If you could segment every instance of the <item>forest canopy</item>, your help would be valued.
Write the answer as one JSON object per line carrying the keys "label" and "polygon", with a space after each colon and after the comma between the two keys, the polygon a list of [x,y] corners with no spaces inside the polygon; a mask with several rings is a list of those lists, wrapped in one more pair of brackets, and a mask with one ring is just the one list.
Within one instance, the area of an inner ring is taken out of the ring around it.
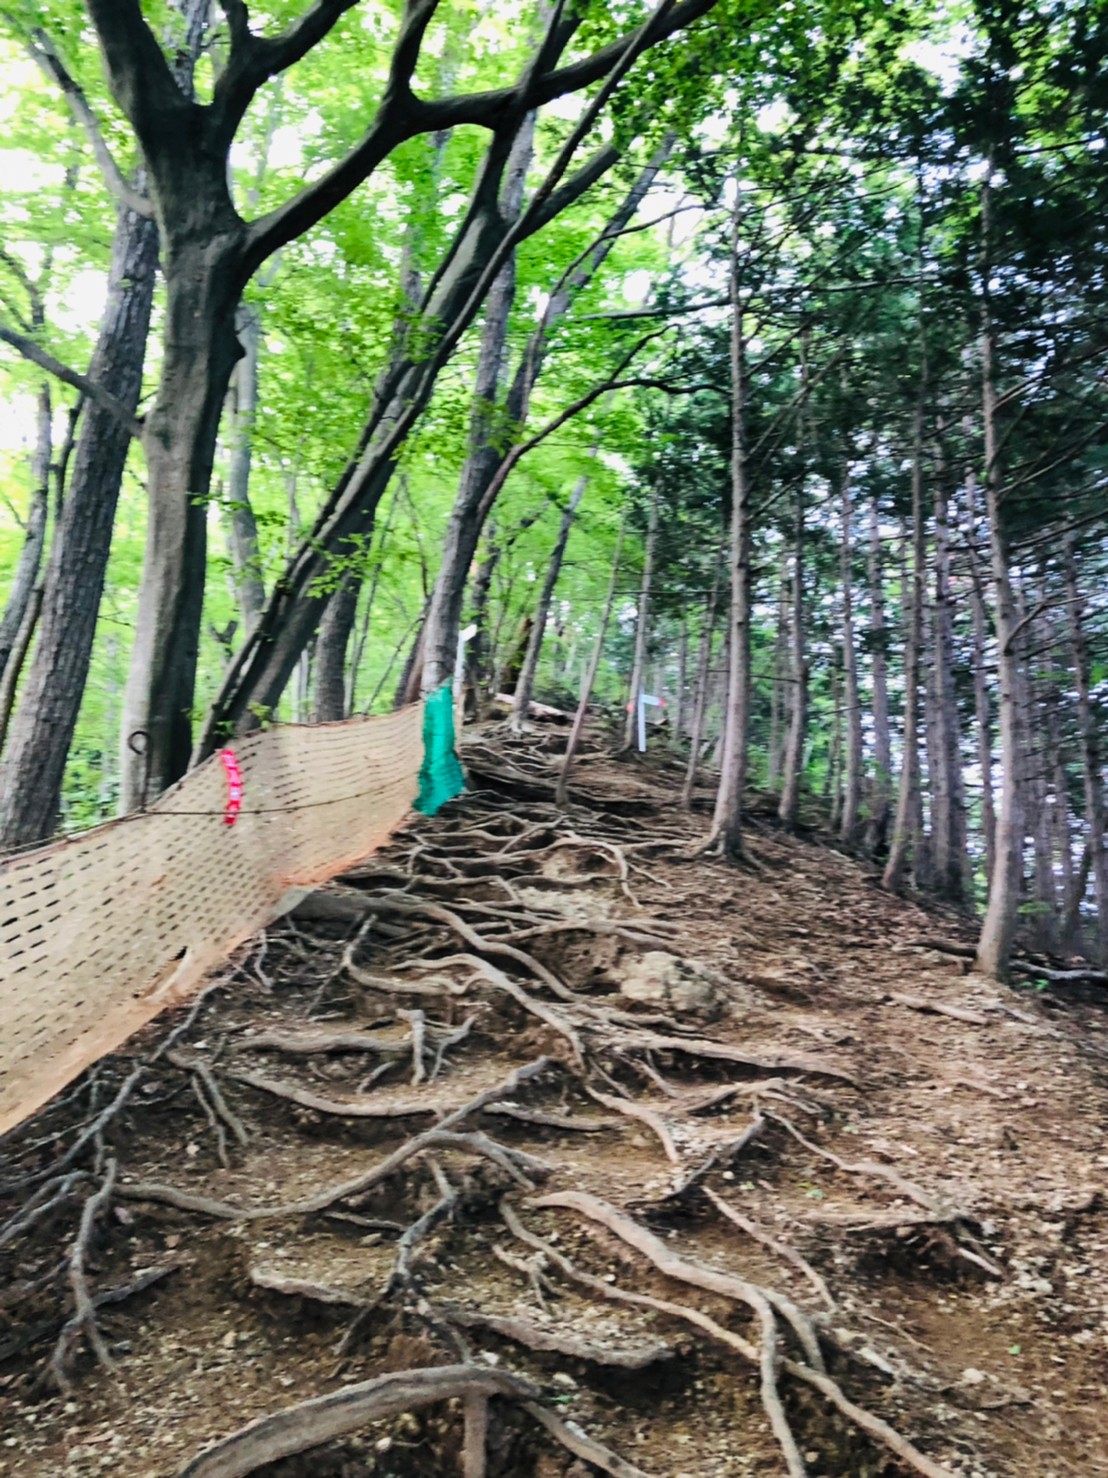
{"label": "forest canopy", "polygon": [[459,680],[468,716],[526,728],[532,702],[607,709],[631,748],[638,695],[666,698],[658,737],[683,763],[685,804],[712,803],[707,844],[744,863],[744,807],[756,788],[787,829],[819,824],[878,866],[884,887],[926,889],[981,921],[980,966],[1004,975],[1016,939],[1047,956],[1108,966],[1103,730],[1108,691],[1105,308],[1108,291],[1108,5],[985,0],[928,7],[903,0],[575,0],[270,0],[8,0],[0,9],[3,227],[0,254],[0,848],[15,849],[144,805],[229,737],[274,721],[320,722],[385,711]]}

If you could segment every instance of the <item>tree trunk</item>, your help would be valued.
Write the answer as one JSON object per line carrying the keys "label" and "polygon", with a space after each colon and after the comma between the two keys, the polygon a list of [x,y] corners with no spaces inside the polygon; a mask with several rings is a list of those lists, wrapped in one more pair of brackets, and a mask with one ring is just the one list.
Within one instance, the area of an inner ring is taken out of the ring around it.
{"label": "tree trunk", "polygon": [[872,712],[874,739],[874,773],[870,797],[866,847],[869,855],[876,858],[882,855],[887,844],[892,784],[892,765],[888,697],[888,631],[885,618],[884,580],[878,502],[876,492],[871,499],[869,514],[869,547],[868,570],[870,597]]}
{"label": "tree trunk", "polygon": [[346,656],[357,613],[360,585],[353,573],[348,571],[328,601],[318,631],[315,647],[315,690],[314,721],[318,723],[340,721],[346,717]]}
{"label": "tree trunk", "polygon": [[1108,966],[1108,855],[1105,850],[1105,821],[1103,775],[1099,729],[1092,703],[1088,646],[1081,620],[1077,570],[1072,534],[1066,540],[1064,552],[1069,634],[1074,684],[1077,697],[1078,738],[1080,746],[1089,860],[1092,873],[1097,912],[1096,925],[1096,961],[1102,966]]}
{"label": "tree trunk", "polygon": [[792,692],[791,715],[785,755],[784,778],[778,809],[779,820],[789,829],[796,828],[807,731],[809,692],[809,669],[805,646],[804,563],[805,506],[803,489],[798,487],[795,526],[792,589],[792,652],[790,676]]}
{"label": "tree trunk", "polygon": [[638,719],[637,710],[640,693],[643,689],[650,618],[650,605],[659,515],[660,489],[655,485],[650,504],[641,583],[637,609],[634,647],[624,734],[624,749],[630,749],[635,745]]}
{"label": "tree trunk", "polygon": [[[508,454],[502,445],[492,446],[483,440],[472,450],[463,473],[446,538],[443,557],[429,615],[431,631],[424,661],[423,691],[429,690],[448,677],[454,663],[466,575],[477,548],[487,510],[482,511],[483,502]],[[542,317],[528,341],[513,374],[505,405],[506,420],[520,428],[526,421],[535,384],[541,374],[553,328],[603,265],[619,232],[631,221],[673,147],[670,139],[659,148],[611,218],[592,251],[553,292]],[[511,259],[490,294],[479,367],[477,393],[481,397],[481,380],[491,384],[494,361],[498,377],[503,353],[504,330],[495,326],[502,312],[505,320],[515,291]],[[503,309],[493,301],[502,283],[509,297]],[[511,208],[511,164],[505,192],[505,213]],[[496,333],[501,336],[494,360]]]}
{"label": "tree trunk", "polygon": [[970,599],[973,627],[973,667],[978,759],[982,788],[981,815],[986,861],[986,878],[992,877],[996,856],[995,828],[996,824],[993,784],[993,732],[991,706],[986,667],[988,632],[984,584],[976,547],[978,532],[976,497],[976,475],[968,470],[965,479],[968,525],[967,543],[970,574]]}
{"label": "tree trunk", "polygon": [[556,786],[555,804],[560,808],[565,808],[568,798],[568,783],[583,729],[589,703],[602,656],[604,644],[614,602],[620,569],[625,523],[625,516],[620,522],[613,559],[609,586],[601,616],[595,645],[582,684],[579,701]]}
{"label": "tree trunk", "polygon": [[256,626],[266,601],[257,524],[250,499],[250,483],[254,429],[257,406],[259,357],[261,330],[258,312],[253,306],[244,303],[239,310],[238,337],[244,354],[235,369],[232,384],[231,424],[226,507],[228,536],[234,569],[234,584],[245,635],[250,635]]}
{"label": "tree trunk", "polygon": [[712,646],[717,618],[721,580],[724,560],[724,546],[721,539],[699,641],[688,761],[681,796],[681,806],[690,811],[700,763],[700,756],[708,698]]}
{"label": "tree trunk", "polygon": [[929,754],[929,762],[940,782],[932,785],[932,829],[934,840],[935,886],[942,896],[959,905],[966,899],[969,882],[964,780],[961,751],[961,733],[954,676],[954,650],[951,584],[949,521],[949,499],[944,467],[938,467],[934,485],[935,578],[932,620],[932,671],[934,714],[934,754]]}
{"label": "tree trunk", "polygon": [[1019,660],[1014,641],[1015,616],[1007,537],[1002,518],[1003,487],[997,436],[995,370],[996,344],[988,293],[991,163],[983,189],[982,204],[983,261],[982,268],[982,412],[985,464],[985,500],[989,537],[999,685],[1000,750],[1002,778],[996,826],[996,853],[985,917],[977,947],[976,967],[987,975],[1005,979],[1017,925],[1023,849],[1023,830],[1019,790],[1020,741],[1018,708]]}
{"label": "tree trunk", "polygon": [[490,676],[490,660],[489,611],[492,583],[502,552],[497,539],[497,527],[494,523],[489,525],[484,557],[478,566],[472,585],[472,623],[476,628],[473,636],[466,646],[464,660],[467,711],[476,719],[484,717],[487,707],[487,699]]}
{"label": "tree trunk", "polygon": [[752,542],[750,495],[745,439],[746,397],[746,349],[744,311],[740,278],[739,237],[742,196],[737,184],[729,252],[731,435],[731,483],[729,668],[720,780],[712,828],[713,837],[718,838],[722,855],[733,863],[745,859],[742,816],[748,764],[751,668],[751,564]]}
{"label": "tree trunk", "polygon": [[789,602],[788,597],[788,579],[783,559],[780,576],[771,683],[771,703],[769,736],[767,752],[767,789],[775,792],[780,784],[784,759],[784,736],[789,722],[789,706],[784,695],[788,685],[787,666],[789,660],[788,631]]}
{"label": "tree trunk", "polygon": [[549,558],[539,595],[532,629],[519,680],[514,694],[510,718],[513,731],[519,733],[522,729],[529,711],[537,669],[551,604],[577,510],[588,485],[588,475],[584,474],[579,479],[563,514],[556,542]]}
{"label": "tree trunk", "polygon": [[906,642],[904,664],[904,705],[903,750],[894,829],[889,855],[882,877],[882,888],[892,891],[900,887],[913,849],[918,849],[920,836],[916,820],[919,800],[920,768],[919,742],[921,661],[925,546],[922,499],[923,415],[923,390],[921,386],[914,419],[913,454],[911,479],[912,495],[912,569],[910,590],[907,594]]}
{"label": "tree trunk", "polygon": [[50,502],[50,476],[52,452],[52,405],[49,387],[44,384],[38,391],[35,446],[31,458],[32,493],[24,530],[23,542],[0,624],[0,680],[4,674],[33,599],[45,544]]}
{"label": "tree trunk", "polygon": [[841,497],[842,530],[841,537],[841,571],[843,595],[843,615],[842,622],[843,644],[844,697],[846,725],[846,755],[843,808],[840,823],[840,837],[848,844],[853,842],[857,831],[861,800],[863,761],[863,734],[854,623],[852,520],[852,502],[849,472],[844,470]]}
{"label": "tree trunk", "polygon": [[[10,651],[8,661],[0,677],[0,753],[2,753],[10,723],[22,670],[35,633],[43,602],[44,589],[41,580],[34,588],[24,613],[23,621]],[[5,771],[0,764],[0,779]]]}
{"label": "tree trunk", "polygon": [[[109,412],[91,402],[87,405],[77,443],[72,479],[57,522],[46,573],[38,636],[0,777],[0,846],[13,848],[50,836],[56,829],[66,762],[86,685],[121,481],[131,435]],[[157,230],[153,222],[123,209],[115,232],[106,306],[89,374],[133,414],[139,399],[158,253]]]}
{"label": "tree trunk", "polygon": [[686,715],[686,695],[689,637],[687,620],[683,610],[680,621],[674,704],[674,712],[671,742],[675,748],[680,745],[685,725]]}
{"label": "tree trunk", "polygon": [[[442,565],[431,600],[424,639],[422,691],[427,694],[452,678],[466,582],[482,531],[477,516],[482,497],[503,457],[495,442],[496,410],[504,374],[508,327],[515,296],[516,273],[514,252],[510,254],[491,287],[486,304],[474,390],[474,406],[470,427],[469,449],[445,536]],[[506,170],[499,211],[506,225],[512,226],[521,215],[526,176],[533,156],[535,114],[529,114],[516,136]]]}
{"label": "tree trunk", "polygon": [[832,714],[826,787],[829,803],[829,827],[832,832],[838,831],[842,813],[843,789],[843,742],[841,664],[841,653],[833,648],[831,655],[830,685]]}

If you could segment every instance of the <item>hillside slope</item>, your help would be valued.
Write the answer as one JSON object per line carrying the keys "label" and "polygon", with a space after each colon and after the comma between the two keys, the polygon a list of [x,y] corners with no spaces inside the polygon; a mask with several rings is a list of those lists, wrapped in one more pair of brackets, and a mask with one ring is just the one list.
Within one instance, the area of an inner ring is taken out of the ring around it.
{"label": "hillside slope", "polygon": [[[547,801],[549,743],[511,746],[481,735],[467,751],[476,792],[403,833],[387,851],[240,953],[193,1010],[144,1034],[4,1144],[0,1285],[0,1473],[162,1477],[255,1417],[395,1371],[459,1365],[463,1395],[480,1367],[529,1379],[539,1405],[470,1393],[466,1455],[460,1403],[433,1404],[256,1468],[246,1439],[188,1472],[299,1475],[509,1475],[574,1478],[593,1472],[719,1478],[729,1475],[1108,1475],[1108,1211],[1108,1021],[1101,1006],[995,986],[931,943],[957,941],[957,925],[878,891],[862,864],[754,821],[749,871],[687,855],[704,826],[674,808],[671,771],[590,755],[568,817]],[[67,1327],[76,1292],[120,1297]],[[317,1412],[290,1421],[293,1445],[309,1439]],[[112,1371],[89,1352],[94,1320]]]}

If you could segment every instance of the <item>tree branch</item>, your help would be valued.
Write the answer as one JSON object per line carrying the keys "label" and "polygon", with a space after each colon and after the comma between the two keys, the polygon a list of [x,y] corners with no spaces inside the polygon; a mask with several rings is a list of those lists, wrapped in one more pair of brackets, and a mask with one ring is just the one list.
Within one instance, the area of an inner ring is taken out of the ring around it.
{"label": "tree branch", "polygon": [[[505,112],[530,110],[585,87],[615,71],[622,71],[647,46],[654,45],[708,13],[718,0],[663,0],[651,19],[582,60],[537,77],[528,75],[511,87],[435,101],[421,101],[412,94],[410,84],[426,29],[439,0],[409,0],[394,51],[389,82],[375,120],[360,143],[323,177],[249,228],[247,259],[251,271],[281,246],[309,229],[367,179],[394,147],[415,135],[470,124],[494,130],[503,126]],[[562,46],[570,37],[568,21],[557,30]]]}
{"label": "tree branch", "polygon": [[152,203],[146,195],[132,186],[124,177],[104,138],[97,119],[82,88],[66,67],[47,33],[37,26],[31,33],[26,48],[30,56],[63,93],[73,115],[86,134],[102,176],[111,193],[129,210],[145,219],[155,215]]}
{"label": "tree branch", "polygon": [[113,95],[131,123],[149,164],[171,151],[175,153],[188,146],[185,120],[200,110],[179,88],[163,52],[143,15],[140,0],[87,0],[87,9],[99,39]]}
{"label": "tree branch", "polygon": [[141,439],[143,432],[143,422],[131,415],[118,399],[96,382],[68,367],[26,335],[0,324],[0,341],[6,342],[25,358],[61,381],[78,390],[114,417],[135,439]]}
{"label": "tree branch", "polygon": [[218,0],[226,18],[231,43],[229,60],[214,89],[213,109],[217,119],[216,132],[225,146],[229,146],[247,108],[255,95],[268,80],[295,65],[328,35],[344,14],[357,4],[359,0],[317,0],[283,33],[270,37],[256,35],[249,30],[249,12],[244,0]]}

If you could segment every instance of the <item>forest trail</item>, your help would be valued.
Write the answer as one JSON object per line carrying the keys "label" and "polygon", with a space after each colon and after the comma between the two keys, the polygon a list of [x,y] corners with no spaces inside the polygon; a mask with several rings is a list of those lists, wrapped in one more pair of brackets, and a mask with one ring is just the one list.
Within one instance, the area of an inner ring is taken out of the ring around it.
{"label": "forest trail", "polygon": [[[679,784],[667,761],[584,755],[568,817],[546,800],[558,734],[516,745],[481,731],[465,750],[475,793],[408,829],[330,895],[342,917],[285,920],[241,952],[196,1009],[151,1028],[4,1144],[4,1225],[18,1225],[80,1131],[133,1079],[125,1105],[105,1121],[91,1174],[0,1250],[0,1474],[164,1478],[252,1418],[391,1370],[476,1361],[528,1377],[563,1424],[559,1440],[514,1401],[495,1403],[488,1436],[488,1478],[582,1478],[595,1471],[695,1478],[806,1472],[813,1478],[886,1478],[918,1472],[1048,1477],[1108,1475],[1108,1141],[1108,1003],[996,986],[925,941],[959,939],[958,921],[879,892],[866,868],[818,840],[788,838],[751,812],[749,871],[685,855],[705,827],[673,804]],[[418,1478],[461,1472],[459,1411],[434,1405],[257,1471],[289,1478]],[[60,1395],[44,1373],[73,1299],[60,1258],[75,1236],[81,1202],[106,1185],[82,1265],[91,1292],[130,1291],[98,1315],[114,1371],[95,1364],[79,1329],[63,1333],[57,1362],[73,1387]],[[764,1388],[755,1365],[767,1324],[791,1365]],[[593,1467],[563,1446],[580,1428],[612,1455]],[[493,1094],[439,1138],[410,1145],[447,1113]],[[849,1411],[817,1389],[822,1359]],[[371,1172],[391,1154],[398,1171],[371,1185]]]}

